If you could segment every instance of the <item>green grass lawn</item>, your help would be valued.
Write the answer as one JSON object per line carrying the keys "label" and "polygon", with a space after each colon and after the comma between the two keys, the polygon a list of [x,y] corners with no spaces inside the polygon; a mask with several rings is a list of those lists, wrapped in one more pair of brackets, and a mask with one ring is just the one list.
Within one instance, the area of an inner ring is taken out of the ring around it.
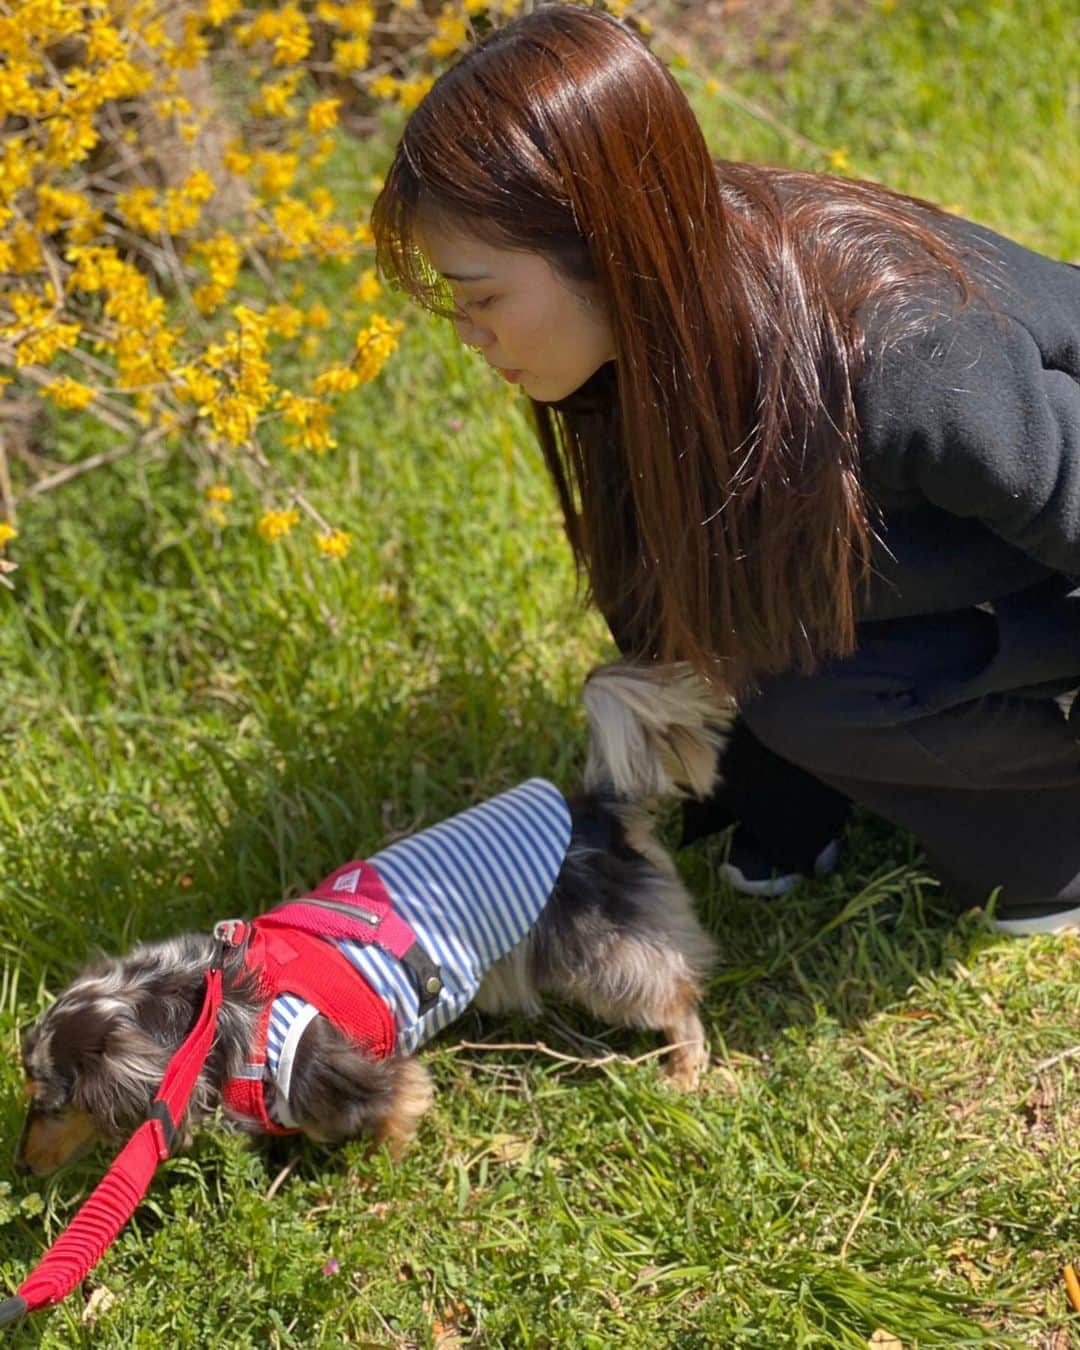
{"label": "green grass lawn", "polygon": [[[352,1144],[334,1152],[288,1141],[255,1147],[219,1128],[161,1169],[148,1199],[83,1292],[10,1335],[12,1344],[53,1346],[864,1346],[879,1327],[912,1347],[1072,1345],[1061,1264],[1080,1259],[1079,1064],[1080,991],[1073,940],[1000,941],[974,915],[950,919],[911,842],[873,820],[858,820],[841,871],[775,906],[734,897],[713,878],[718,844],[688,849],[680,859],[723,954],[705,1006],[714,1060],[699,1095],[673,1095],[652,1060],[588,1066],[528,1050],[463,1049],[461,1042],[541,1042],[568,1057],[647,1054],[649,1035],[607,1032],[563,1009],[536,1024],[466,1017],[428,1050],[439,1100],[402,1165]],[[534,773],[574,788],[584,753],[580,679],[610,649],[601,623],[580,610],[552,496],[515,397],[435,324],[416,320],[378,384],[351,396],[338,429],[339,449],[307,470],[311,498],[356,540],[347,561],[326,562],[300,534],[270,547],[253,533],[259,504],[238,488],[227,528],[215,530],[184,458],[119,462],[26,506],[20,518],[15,595],[0,591],[2,928],[0,1128],[10,1150],[21,1122],[18,1034],[87,955],[259,909],[400,831],[431,822]],[[914,1],[800,22],[793,51],[716,67],[727,88],[771,113],[766,124],[689,70],[683,75],[718,153],[824,166],[808,144],[849,153],[853,172],[940,200],[1044,250],[1080,259],[1076,89],[1066,90],[1072,5]],[[51,1181],[0,1181],[0,1271],[11,1289],[70,1216],[106,1163],[100,1155]],[[53,424],[58,458],[103,437],[71,418]]]}

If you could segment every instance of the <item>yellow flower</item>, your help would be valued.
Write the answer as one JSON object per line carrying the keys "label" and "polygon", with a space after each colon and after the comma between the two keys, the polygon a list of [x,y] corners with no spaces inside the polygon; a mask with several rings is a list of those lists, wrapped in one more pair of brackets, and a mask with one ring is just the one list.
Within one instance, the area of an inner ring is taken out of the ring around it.
{"label": "yellow flower", "polygon": [[206,283],[195,288],[192,293],[193,302],[200,313],[205,316],[210,316],[228,299],[228,289],[215,283]]}
{"label": "yellow flower", "polygon": [[337,441],[330,433],[328,423],[330,408],[318,399],[300,396],[285,390],[279,397],[278,406],[282,408],[286,422],[292,424],[283,437],[286,446],[294,451],[307,450],[320,454],[336,446]]}
{"label": "yellow flower", "polygon": [[166,189],[164,207],[164,221],[167,232],[174,235],[193,229],[198,223],[201,216],[201,209],[198,203],[190,198],[182,189]]}
{"label": "yellow flower", "polygon": [[367,38],[358,36],[350,39],[340,39],[335,42],[333,52],[334,65],[339,72],[345,74],[355,70],[362,70],[367,64],[370,54],[370,45]]}
{"label": "yellow flower", "polygon": [[18,537],[18,532],[13,526],[6,522],[0,521],[0,550],[2,550],[7,543]]}
{"label": "yellow flower", "polygon": [[27,337],[18,343],[15,352],[15,363],[17,367],[35,364],[47,365],[57,353],[75,347],[81,330],[81,324],[54,322],[40,332]]}
{"label": "yellow flower", "polygon": [[315,392],[321,396],[349,392],[357,387],[360,382],[360,378],[356,371],[346,366],[339,366],[329,368],[316,377],[313,385]]}
{"label": "yellow flower", "polygon": [[229,485],[221,483],[215,483],[205,487],[204,494],[208,501],[216,503],[227,503],[233,501],[233,490]]}
{"label": "yellow flower", "polygon": [[83,160],[98,143],[99,133],[90,117],[55,118],[50,124],[44,155],[49,162],[60,167],[67,167]]}
{"label": "yellow flower", "polygon": [[161,209],[156,203],[156,193],[152,187],[138,186],[124,193],[117,193],[114,204],[127,225],[137,231],[150,234],[159,232],[163,222],[163,215]]}
{"label": "yellow flower", "polygon": [[258,97],[251,102],[250,109],[256,116],[279,117],[290,117],[294,115],[295,109],[292,100],[303,74],[303,70],[296,70],[275,83],[268,83],[262,89]]}
{"label": "yellow flower", "polygon": [[242,149],[238,143],[227,147],[222,161],[229,172],[242,176],[249,172],[253,164],[253,157]]}
{"label": "yellow flower", "polygon": [[80,246],[70,248],[65,255],[67,261],[73,265],[73,271],[69,279],[70,288],[90,292],[97,291],[113,285],[126,266],[112,247],[104,246]]}
{"label": "yellow flower", "polygon": [[81,410],[88,406],[96,397],[96,390],[69,377],[65,376],[44,387],[42,393],[49,398],[60,408],[66,410]]}
{"label": "yellow flower", "polygon": [[324,328],[330,325],[332,316],[328,308],[319,301],[310,306],[307,312],[307,322],[310,327],[317,328]]}
{"label": "yellow flower", "polygon": [[345,558],[350,548],[352,540],[351,533],[336,529],[327,534],[316,537],[316,546],[324,556],[337,559]]}
{"label": "yellow flower", "polygon": [[12,248],[12,261],[10,270],[20,274],[24,274],[38,271],[44,264],[40,241],[29,224],[19,223],[12,232],[9,241]]}
{"label": "yellow flower", "polygon": [[276,251],[282,258],[297,258],[301,256],[306,246],[311,243],[319,228],[319,220],[310,206],[296,198],[286,195],[272,210],[274,222],[282,241]]}
{"label": "yellow flower", "polygon": [[233,235],[220,233],[192,245],[191,252],[202,259],[206,263],[212,281],[218,287],[230,289],[235,283],[243,258],[242,246]]}
{"label": "yellow flower", "polygon": [[269,197],[280,195],[290,187],[296,175],[299,165],[299,156],[293,153],[264,150],[255,155],[255,164],[260,173],[260,192]]}
{"label": "yellow flower", "polygon": [[273,335],[289,340],[297,336],[303,326],[304,318],[303,312],[295,306],[285,303],[279,303],[268,308],[266,315]]}
{"label": "yellow flower", "polygon": [[842,173],[848,171],[851,167],[851,163],[848,151],[846,147],[831,150],[828,154],[828,163],[831,170],[838,173]]}
{"label": "yellow flower", "polygon": [[358,333],[356,341],[356,354],[352,362],[361,382],[368,382],[376,377],[387,359],[397,348],[396,326],[382,316],[374,314],[369,325]]}
{"label": "yellow flower", "polygon": [[61,228],[65,228],[69,222],[80,220],[91,215],[93,211],[91,204],[81,193],[43,183],[37,190],[37,228],[43,233],[51,233]]}
{"label": "yellow flower", "polygon": [[316,142],[308,160],[309,167],[314,170],[322,166],[329,157],[335,147],[335,139],[329,135],[323,135]]}
{"label": "yellow flower", "polygon": [[307,113],[307,130],[313,134],[320,134],[329,131],[337,125],[339,112],[341,105],[341,100],[337,98],[329,98],[318,101],[310,106]]}
{"label": "yellow flower", "polygon": [[450,56],[467,42],[468,30],[465,19],[445,6],[436,19],[436,35],[427,42],[427,49],[432,55],[438,58]]}
{"label": "yellow flower", "polygon": [[281,511],[267,511],[258,522],[257,529],[261,537],[269,542],[273,541],[290,532],[299,520],[299,510],[292,508]]}
{"label": "yellow flower", "polygon": [[230,445],[239,446],[248,442],[253,434],[258,416],[258,407],[248,398],[238,394],[225,397],[210,404],[208,410],[211,424],[215,433],[220,436]]}
{"label": "yellow flower", "polygon": [[119,59],[127,54],[126,41],[122,34],[103,20],[98,20],[90,25],[87,33],[86,60],[103,63]]}
{"label": "yellow flower", "polygon": [[381,293],[382,288],[379,282],[374,268],[368,268],[363,271],[354,289],[354,295],[362,303],[369,303],[375,300]]}
{"label": "yellow flower", "polygon": [[349,230],[341,223],[330,223],[319,228],[313,241],[319,257],[332,259],[336,258],[343,259],[349,257],[351,252],[351,238]]}
{"label": "yellow flower", "polygon": [[179,191],[188,198],[197,203],[203,203],[211,199],[215,194],[216,188],[212,178],[208,172],[200,169],[193,172],[181,185]]}
{"label": "yellow flower", "polygon": [[401,83],[399,94],[399,100],[403,108],[407,111],[413,110],[422,100],[430,89],[434,82],[434,77],[428,76]]}
{"label": "yellow flower", "polygon": [[312,41],[309,26],[306,19],[295,4],[290,4],[278,13],[279,28],[274,40],[274,55],[272,59],[275,66],[294,64],[305,59],[310,52]]}
{"label": "yellow flower", "polygon": [[368,87],[370,92],[374,97],[382,99],[389,99],[396,96],[400,83],[394,76],[384,73],[372,79]]}
{"label": "yellow flower", "polygon": [[241,0],[207,0],[204,12],[205,22],[212,26],[219,27],[224,24],[237,13],[241,6]]}

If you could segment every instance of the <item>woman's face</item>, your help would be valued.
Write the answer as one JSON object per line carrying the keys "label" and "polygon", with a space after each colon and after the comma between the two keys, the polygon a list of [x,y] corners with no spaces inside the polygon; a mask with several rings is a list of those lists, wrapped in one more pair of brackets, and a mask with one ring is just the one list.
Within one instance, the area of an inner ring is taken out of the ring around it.
{"label": "woman's face", "polygon": [[458,312],[453,322],[460,338],[467,345],[477,348],[488,363],[509,381],[520,385],[529,396],[541,402],[556,402],[579,388],[601,365],[615,357],[614,337],[603,309],[590,294],[587,286],[567,281],[542,254],[492,245],[443,225],[426,222],[417,232],[418,241],[430,265],[449,283]]}

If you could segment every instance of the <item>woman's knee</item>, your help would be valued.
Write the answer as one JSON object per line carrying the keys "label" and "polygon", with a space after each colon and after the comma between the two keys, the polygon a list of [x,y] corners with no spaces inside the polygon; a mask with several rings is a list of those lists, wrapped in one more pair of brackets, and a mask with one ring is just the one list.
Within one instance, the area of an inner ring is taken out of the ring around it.
{"label": "woman's knee", "polygon": [[858,743],[860,730],[867,726],[867,717],[861,714],[854,691],[838,689],[837,682],[823,676],[791,676],[785,675],[766,680],[758,692],[741,706],[740,712],[752,733],[773,752],[812,771],[850,763],[850,754]]}

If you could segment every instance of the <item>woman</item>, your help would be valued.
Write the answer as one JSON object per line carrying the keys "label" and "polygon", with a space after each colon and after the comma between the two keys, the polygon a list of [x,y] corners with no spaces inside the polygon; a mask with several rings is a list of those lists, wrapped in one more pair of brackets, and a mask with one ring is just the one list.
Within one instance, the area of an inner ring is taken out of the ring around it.
{"label": "woman", "polygon": [[528,394],[575,556],[622,649],[644,660],[689,659],[739,700],[740,715],[724,755],[722,793],[688,820],[688,837],[737,821],[727,875],[741,890],[776,895],[831,859],[851,801],[914,832],[957,905],[984,903],[1000,887],[995,922],[1007,932],[1048,931],[1080,922],[1080,757],[1066,699],[1080,679],[1080,407],[1080,271],[880,186],[711,159],[695,117],[673,78],[630,29],[597,11],[552,4],[498,29],[442,77],[411,117],[372,216],[381,266],[426,306],[451,315],[461,338]]}

